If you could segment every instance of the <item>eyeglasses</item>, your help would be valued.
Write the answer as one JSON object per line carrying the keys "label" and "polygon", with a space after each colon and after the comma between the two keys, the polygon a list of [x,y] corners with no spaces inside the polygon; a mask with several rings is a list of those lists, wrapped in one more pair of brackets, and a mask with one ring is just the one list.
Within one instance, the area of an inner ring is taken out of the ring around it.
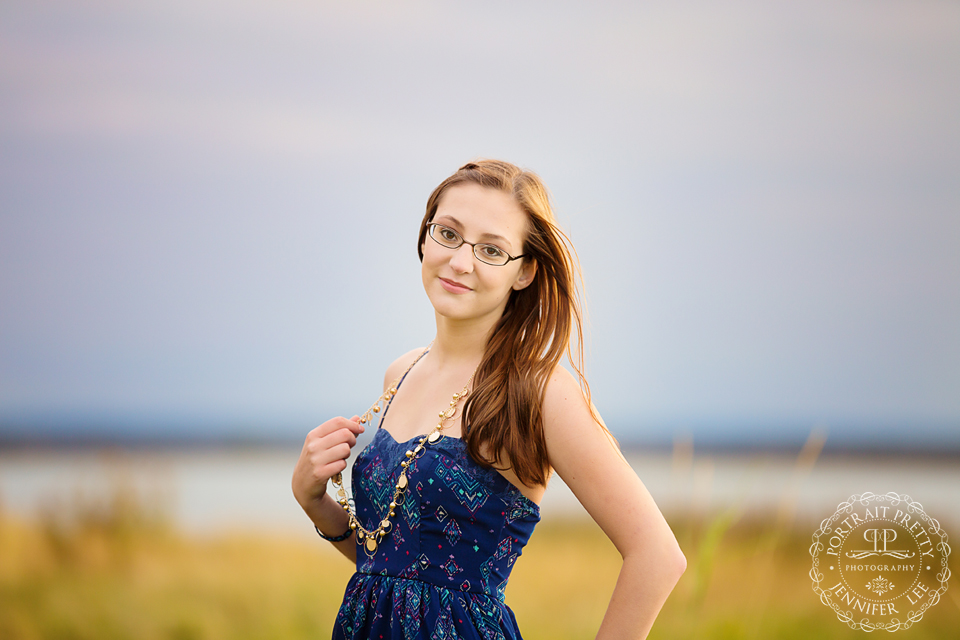
{"label": "eyeglasses", "polygon": [[525,257],[525,255],[512,257],[500,248],[491,244],[466,242],[455,230],[437,223],[431,223],[426,227],[431,238],[442,246],[451,249],[456,249],[465,244],[472,246],[473,252],[477,259],[484,263],[495,266],[503,266],[512,261]]}

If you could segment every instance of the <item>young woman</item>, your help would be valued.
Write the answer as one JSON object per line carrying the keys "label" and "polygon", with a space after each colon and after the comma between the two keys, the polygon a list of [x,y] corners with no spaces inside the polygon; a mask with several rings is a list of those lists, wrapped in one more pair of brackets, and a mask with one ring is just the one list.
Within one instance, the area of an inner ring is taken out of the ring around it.
{"label": "young woman", "polygon": [[[293,493],[320,533],[357,565],[336,620],[333,638],[509,638],[521,638],[512,612],[504,602],[504,589],[513,565],[540,518],[538,505],[555,470],[623,555],[623,566],[597,638],[644,638],[685,567],[685,559],[654,501],[622,455],[593,406],[582,372],[581,322],[575,283],[575,260],[565,235],[557,228],[545,188],[537,176],[505,162],[484,160],[466,164],[439,185],[430,196],[419,235],[423,285],[436,313],[436,336],[430,345],[399,357],[386,371],[383,396],[363,417],[333,418],[309,432],[292,478]],[[358,456],[353,468],[352,500],[342,486],[340,475],[358,435],[383,411],[373,442]],[[559,364],[576,328],[575,377]]]}

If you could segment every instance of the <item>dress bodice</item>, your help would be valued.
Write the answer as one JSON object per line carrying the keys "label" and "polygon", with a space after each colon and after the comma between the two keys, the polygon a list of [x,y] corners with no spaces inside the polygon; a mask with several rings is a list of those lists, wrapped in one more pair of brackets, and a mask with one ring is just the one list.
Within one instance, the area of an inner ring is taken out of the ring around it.
{"label": "dress bodice", "polygon": [[[391,526],[372,554],[367,555],[365,545],[357,545],[357,570],[348,583],[333,633],[334,640],[367,640],[371,638],[414,640],[521,640],[514,614],[504,602],[504,591],[511,571],[540,518],[539,507],[493,468],[483,467],[470,457],[462,439],[443,437],[413,458],[406,471],[409,483],[390,520]],[[382,427],[390,404],[384,408],[378,431],[354,462],[352,473],[354,504],[361,526],[373,531],[388,514],[407,450],[413,450],[421,435],[399,443]]]}
{"label": "dress bodice", "polygon": [[[358,544],[357,572],[418,579],[448,589],[486,594],[501,601],[511,570],[539,519],[539,507],[494,469],[482,467],[471,459],[462,440],[446,436],[434,444],[427,444],[422,454],[413,461],[407,472],[410,484],[398,506],[391,530],[370,558]],[[373,530],[388,512],[406,451],[414,448],[419,437],[399,444],[385,429],[378,429],[372,442],[361,452],[353,466],[353,487],[358,518],[364,527]]]}

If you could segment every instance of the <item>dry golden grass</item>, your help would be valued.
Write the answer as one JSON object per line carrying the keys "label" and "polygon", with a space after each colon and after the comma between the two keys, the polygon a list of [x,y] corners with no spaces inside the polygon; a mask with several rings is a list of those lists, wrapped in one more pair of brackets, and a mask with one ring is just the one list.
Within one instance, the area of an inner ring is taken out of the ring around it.
{"label": "dry golden grass", "polygon": [[105,511],[90,509],[73,517],[24,522],[0,516],[0,639],[62,638],[67,639],[177,639],[312,638],[328,636],[351,566],[324,545],[293,539],[259,536],[224,535],[208,538],[188,538],[171,529],[163,519],[145,517],[135,505],[122,502]]}
{"label": "dry golden grass", "polygon": [[[810,560],[808,548],[817,523],[800,523],[787,529],[775,514],[754,514],[740,519],[728,512],[694,520],[680,516],[670,517],[688,560],[688,568],[660,615],[649,638],[792,639],[861,637],[864,632],[849,629],[814,595],[808,575]],[[600,623],[620,568],[620,555],[593,522],[583,521],[553,522],[537,532],[517,566],[506,594],[527,640],[592,638]],[[945,599],[909,630],[899,632],[913,639],[939,639],[960,637],[960,584],[955,573]]]}
{"label": "dry golden grass", "polygon": [[[172,528],[163,514],[146,512],[132,497],[119,494],[111,505],[54,510],[28,522],[0,513],[0,640],[122,640],[192,640],[299,639],[328,637],[352,566],[320,540],[224,534],[210,537],[188,537]],[[861,637],[838,621],[813,593],[807,576],[809,565],[808,547],[814,524],[791,525],[775,515],[744,518],[730,512],[697,518],[669,517],[688,559],[688,569],[655,625],[651,638],[795,639]],[[527,640],[593,638],[621,568],[619,554],[594,523],[585,520],[542,522],[514,570],[507,596]],[[916,639],[956,637],[960,622],[960,585],[953,584],[945,599],[904,635]]]}

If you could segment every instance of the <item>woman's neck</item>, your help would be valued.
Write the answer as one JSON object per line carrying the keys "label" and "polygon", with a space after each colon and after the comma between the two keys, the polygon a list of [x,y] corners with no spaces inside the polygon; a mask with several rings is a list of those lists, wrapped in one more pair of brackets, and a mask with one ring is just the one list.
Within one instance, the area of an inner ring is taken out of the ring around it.
{"label": "woman's neck", "polygon": [[482,358],[493,325],[489,323],[471,322],[472,323],[453,322],[448,319],[437,315],[437,333],[431,348],[431,357],[438,366],[443,367],[449,366],[456,367],[471,363],[474,367]]}

